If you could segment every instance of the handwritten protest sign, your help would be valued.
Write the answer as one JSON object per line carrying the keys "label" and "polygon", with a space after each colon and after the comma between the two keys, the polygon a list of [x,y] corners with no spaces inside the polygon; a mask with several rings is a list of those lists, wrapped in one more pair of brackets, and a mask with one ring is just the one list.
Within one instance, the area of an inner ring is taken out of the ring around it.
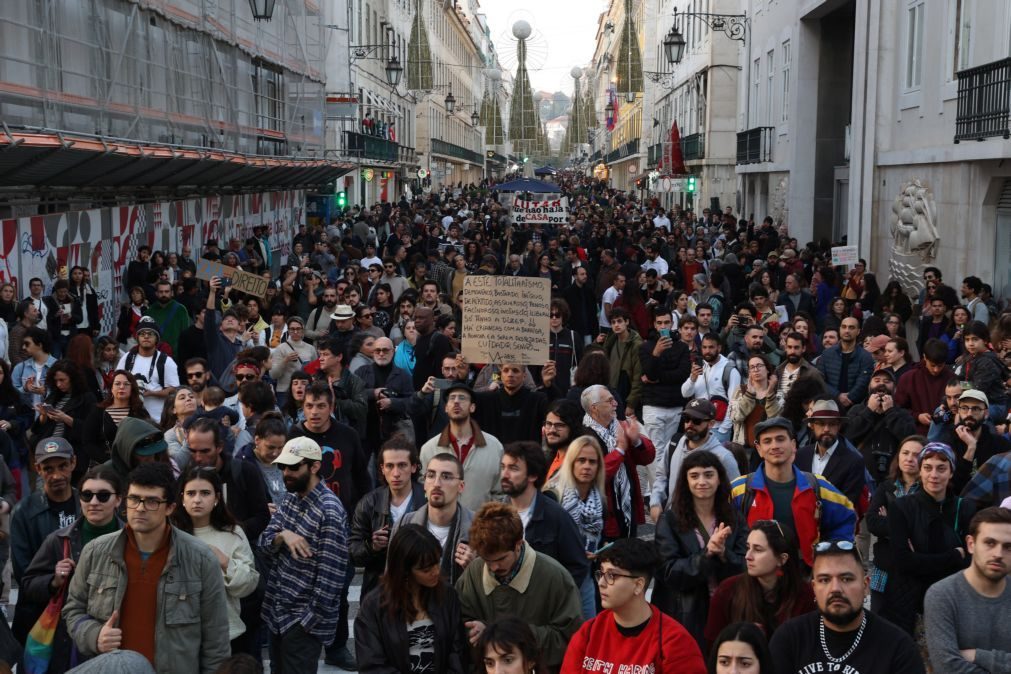
{"label": "handwritten protest sign", "polygon": [[550,280],[537,278],[468,275],[464,280],[463,327],[462,352],[467,362],[500,364],[509,363],[543,365],[549,358]]}
{"label": "handwritten protest sign", "polygon": [[857,246],[837,246],[831,248],[832,266],[851,266],[856,264],[859,260],[859,256]]}
{"label": "handwritten protest sign", "polygon": [[269,282],[260,276],[217,262],[204,259],[198,261],[197,278],[209,281],[214,277],[224,278],[224,284],[244,293],[263,298]]}
{"label": "handwritten protest sign", "polygon": [[512,204],[512,217],[514,223],[520,225],[529,223],[552,224],[563,224],[568,221],[569,209],[568,197],[563,197],[547,200],[526,200],[516,197]]}
{"label": "handwritten protest sign", "polygon": [[258,297],[264,297],[268,286],[268,281],[261,276],[240,270],[233,270],[231,278],[231,287],[246,294]]}

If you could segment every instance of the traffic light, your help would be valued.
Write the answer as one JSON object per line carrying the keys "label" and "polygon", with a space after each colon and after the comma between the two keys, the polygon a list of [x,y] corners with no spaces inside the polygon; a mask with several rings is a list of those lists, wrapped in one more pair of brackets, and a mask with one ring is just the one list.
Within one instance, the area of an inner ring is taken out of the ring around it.
{"label": "traffic light", "polygon": [[687,186],[686,191],[689,193],[694,193],[696,190],[696,180],[695,176],[689,176],[687,180]]}
{"label": "traffic light", "polygon": [[347,195],[346,191],[342,191],[338,192],[336,196],[336,204],[338,208],[343,209],[347,207]]}

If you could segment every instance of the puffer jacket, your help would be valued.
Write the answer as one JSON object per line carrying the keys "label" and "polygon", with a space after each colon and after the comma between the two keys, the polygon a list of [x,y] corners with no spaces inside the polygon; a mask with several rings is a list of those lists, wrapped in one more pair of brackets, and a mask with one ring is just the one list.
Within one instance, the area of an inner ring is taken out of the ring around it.
{"label": "puffer jacket", "polygon": [[842,392],[846,392],[851,403],[856,404],[864,401],[866,397],[869,383],[874,367],[874,359],[861,345],[857,345],[847,371],[848,382],[839,382],[842,370],[842,356],[841,345],[837,344],[824,352],[818,360],[817,368],[822,375],[829,394],[837,397]]}
{"label": "puffer jacket", "polygon": [[985,351],[966,362],[963,370],[964,378],[971,382],[974,388],[979,390],[986,394],[988,401],[990,405],[1004,405],[1007,401],[1007,396],[1005,391],[1004,382],[1007,377],[1007,368],[993,351]]}
{"label": "puffer jacket", "polygon": [[[207,545],[182,531],[172,527],[167,560],[157,588],[158,603],[155,609],[155,670],[160,674],[192,673],[213,674],[230,655],[227,598],[220,564]],[[102,627],[121,606],[127,587],[127,570],[124,558],[128,537],[125,530],[95,539],[83,550],[70,584],[62,614],[67,628],[81,654],[88,658],[98,655],[97,642]]]}

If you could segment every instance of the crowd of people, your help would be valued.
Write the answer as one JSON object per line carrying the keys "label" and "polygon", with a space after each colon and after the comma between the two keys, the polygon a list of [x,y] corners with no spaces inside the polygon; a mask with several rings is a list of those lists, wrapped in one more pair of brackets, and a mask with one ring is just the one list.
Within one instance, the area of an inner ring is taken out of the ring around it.
{"label": "crowd of people", "polygon": [[[272,672],[315,672],[321,660],[347,670],[408,673],[529,672],[1011,672],[1011,628],[995,617],[1011,606],[1011,470],[1007,386],[1011,384],[1011,317],[972,275],[955,290],[935,267],[926,268],[918,297],[893,280],[881,286],[862,260],[849,270],[832,267],[828,241],[799,244],[783,224],[737,218],[731,210],[666,209],[587,178],[561,178],[571,208],[567,223],[514,226],[491,183],[344,211],[331,222],[299,227],[283,260],[262,226],[245,240],[205,241],[199,257],[264,276],[264,296],[241,294],[224,275],[200,280],[190,246],[168,254],[142,246],[123,273],[126,293],[111,333],[86,268],[72,267],[63,279],[31,279],[24,299],[11,284],[1,286],[0,435],[0,555],[18,592],[10,635],[0,634],[0,658],[31,672],[256,672],[267,657]],[[550,283],[549,361],[535,365],[467,362],[464,281],[469,274],[541,277]],[[361,610],[349,621],[349,587],[361,573]]]}

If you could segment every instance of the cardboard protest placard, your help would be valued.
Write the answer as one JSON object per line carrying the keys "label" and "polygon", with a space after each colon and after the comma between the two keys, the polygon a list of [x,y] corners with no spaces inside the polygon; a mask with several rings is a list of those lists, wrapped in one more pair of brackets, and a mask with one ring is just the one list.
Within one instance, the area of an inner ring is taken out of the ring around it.
{"label": "cardboard protest placard", "polygon": [[538,278],[468,275],[464,281],[463,327],[462,350],[464,358],[471,363],[501,364],[508,363],[543,365],[549,358],[550,280]]}
{"label": "cardboard protest placard", "polygon": [[851,246],[839,246],[831,248],[832,266],[851,266],[856,264],[859,260],[859,254],[856,245]]}
{"label": "cardboard protest placard", "polygon": [[512,204],[512,217],[514,223],[520,225],[530,223],[553,224],[560,225],[568,222],[569,210],[568,197],[563,197],[547,200],[525,200],[515,197]]}
{"label": "cardboard protest placard", "polygon": [[209,281],[214,277],[219,277],[225,279],[229,279],[236,270],[219,262],[200,258],[197,263],[197,278],[204,280]]}
{"label": "cardboard protest placard", "polygon": [[261,276],[240,270],[236,269],[231,276],[231,287],[243,293],[261,298],[265,296],[268,285],[268,281]]}

